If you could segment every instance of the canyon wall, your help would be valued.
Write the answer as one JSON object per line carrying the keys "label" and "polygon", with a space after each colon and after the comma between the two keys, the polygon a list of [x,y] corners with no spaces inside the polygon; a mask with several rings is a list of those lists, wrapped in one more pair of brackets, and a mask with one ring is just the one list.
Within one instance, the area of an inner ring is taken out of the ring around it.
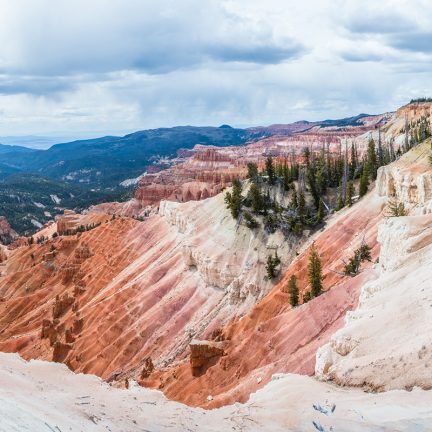
{"label": "canyon wall", "polygon": [[0,286],[0,347],[2,351],[19,352],[26,358],[37,358],[64,362],[75,371],[95,373],[107,379],[120,379],[125,376],[140,376],[149,356],[157,370],[189,354],[188,346],[193,338],[204,338],[235,317],[245,313],[271,289],[271,283],[265,280],[265,261],[268,254],[274,252],[275,245],[280,245],[279,252],[286,262],[295,257],[296,237],[283,241],[279,235],[257,234],[233,220],[225,206],[223,194],[204,201],[191,201],[187,203],[162,202],[158,213],[141,222],[128,218],[87,214],[73,224],[80,226],[82,221],[101,220],[101,225],[78,234],[53,238],[45,242],[15,249],[4,263]]}
{"label": "canyon wall", "polygon": [[394,163],[379,169],[377,179],[377,191],[378,195],[391,198],[405,205],[410,214],[422,214],[429,213],[432,208],[432,172],[430,168],[429,156],[431,153],[431,141],[428,140],[417,146]]}
{"label": "canyon wall", "polygon": [[431,185],[431,170],[429,160],[430,144],[426,142],[412,150],[396,162],[386,167],[380,168],[377,183],[377,193],[388,198],[395,198],[409,209],[412,216],[390,217],[380,224],[378,237],[381,247],[379,262],[376,267],[378,277],[362,286],[358,310],[347,314],[345,327],[332,336],[329,343],[321,348],[317,355],[316,375],[321,379],[333,381],[343,386],[360,386],[376,391],[393,389],[432,388],[432,382],[429,369],[432,361],[431,338],[432,331],[431,324],[432,293],[430,289],[430,270],[432,262],[432,217],[430,213]]}

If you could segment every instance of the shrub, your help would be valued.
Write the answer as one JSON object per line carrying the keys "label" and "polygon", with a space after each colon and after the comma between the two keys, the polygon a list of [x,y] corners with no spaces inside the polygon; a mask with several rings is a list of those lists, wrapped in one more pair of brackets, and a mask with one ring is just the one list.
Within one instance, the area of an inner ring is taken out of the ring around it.
{"label": "shrub", "polygon": [[258,223],[255,218],[254,218],[250,212],[245,211],[243,215],[245,220],[246,225],[249,229],[253,229],[258,227],[259,224]]}

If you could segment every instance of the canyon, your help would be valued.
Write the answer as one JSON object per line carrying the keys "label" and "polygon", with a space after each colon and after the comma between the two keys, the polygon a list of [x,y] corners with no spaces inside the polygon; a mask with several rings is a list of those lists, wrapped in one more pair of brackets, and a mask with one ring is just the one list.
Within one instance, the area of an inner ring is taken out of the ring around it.
{"label": "canyon", "polygon": [[[20,430],[49,427],[101,430],[108,427],[112,430],[168,430],[175,424],[179,430],[218,430],[230,428],[249,430],[401,430],[426,429],[431,419],[431,295],[430,291],[432,182],[431,139],[426,139],[388,165],[380,167],[372,189],[352,205],[328,215],[324,225],[295,234],[251,229],[231,216],[223,198],[235,178],[241,178],[247,188],[247,162],[253,162],[262,167],[268,155],[286,160],[301,160],[305,146],[318,153],[324,146],[334,155],[354,140],[361,156],[365,155],[370,138],[403,147],[406,137],[404,127],[430,115],[431,103],[410,104],[393,113],[363,118],[361,126],[300,126],[294,136],[271,136],[247,145],[226,147],[196,145],[184,162],[159,172],[142,176],[131,201],[96,205],[81,214],[70,211],[45,226],[29,240],[22,237],[0,251],[0,352],[0,378],[0,412],[4,421]],[[312,244],[317,249],[323,270],[324,293],[294,308],[290,305],[287,283],[295,274],[302,299],[309,290],[308,267]],[[362,265],[361,272],[353,277],[343,274],[345,262],[364,242],[370,247],[371,259]],[[281,259],[280,274],[273,281],[266,278],[266,258],[276,252]],[[391,200],[404,204],[407,216],[389,217],[388,211]],[[52,402],[62,395],[57,404],[74,408],[60,415]],[[42,405],[49,401],[42,415]]]}

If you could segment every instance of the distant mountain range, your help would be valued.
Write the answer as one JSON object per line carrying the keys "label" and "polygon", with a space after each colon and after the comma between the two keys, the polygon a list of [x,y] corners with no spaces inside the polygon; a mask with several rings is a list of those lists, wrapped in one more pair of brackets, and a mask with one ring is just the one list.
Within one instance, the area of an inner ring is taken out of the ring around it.
{"label": "distant mountain range", "polygon": [[218,127],[205,127],[183,126],[145,130],[129,134],[122,137],[108,136],[54,145],[45,150],[30,148],[28,142],[26,146],[0,145],[0,178],[5,178],[9,175],[21,172],[41,175],[70,183],[77,183],[100,189],[111,189],[117,187],[123,180],[141,175],[153,161],[156,156],[167,157],[174,157],[179,149],[191,149],[197,144],[203,144],[219,146],[241,145],[251,141],[278,134],[288,135],[306,130],[315,126],[339,126],[358,125],[367,114],[361,114],[357,116],[338,120],[327,120],[320,122],[309,122],[305,121],[284,125],[274,125],[266,127],[257,127],[245,129],[235,128],[225,125]]}
{"label": "distant mountain range", "polygon": [[72,183],[78,183],[101,189],[114,188],[123,180],[140,175],[151,163],[156,156],[169,157],[176,156],[177,149],[186,148],[192,148],[197,144],[206,144],[218,146],[240,145],[252,140],[267,136],[267,132],[232,128],[228,126],[218,127],[202,127],[183,126],[171,128],[164,128],[137,132],[120,137],[110,136],[55,145],[46,150],[38,150],[20,146],[10,146],[0,145],[0,175],[4,177],[11,173],[21,172],[37,174]]}
{"label": "distant mountain range", "polygon": [[[62,212],[62,208],[81,209],[99,202],[119,199],[129,192],[120,184],[127,179],[138,177],[161,158],[175,158],[179,149],[191,149],[197,144],[221,146],[241,145],[274,135],[290,135],[303,132],[313,127],[361,125],[366,113],[345,119],[314,122],[301,121],[295,123],[243,129],[229,126],[209,127],[181,126],[140,131],[122,136],[107,136],[52,145],[49,149],[29,148],[31,136],[25,146],[0,144],[0,216],[6,216],[15,230],[21,233],[28,232]],[[50,195],[58,195],[61,201],[57,204]]]}

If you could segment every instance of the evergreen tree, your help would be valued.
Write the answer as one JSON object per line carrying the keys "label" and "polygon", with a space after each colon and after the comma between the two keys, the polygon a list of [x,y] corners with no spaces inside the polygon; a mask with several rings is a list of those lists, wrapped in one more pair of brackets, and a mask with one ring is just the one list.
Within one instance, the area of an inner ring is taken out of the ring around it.
{"label": "evergreen tree", "polygon": [[395,217],[406,216],[408,215],[408,211],[406,210],[403,202],[399,203],[398,202],[395,198],[391,198],[388,200],[387,207],[387,212],[386,216],[389,217]]}
{"label": "evergreen tree", "polygon": [[305,197],[304,193],[302,189],[300,189],[298,195],[298,201],[297,214],[301,222],[303,223],[306,215],[306,204]]}
{"label": "evergreen tree", "polygon": [[274,257],[270,255],[267,258],[267,260],[265,268],[266,268],[267,276],[270,280],[275,278],[277,273],[276,268],[280,263],[280,260],[276,252]]}
{"label": "evergreen tree", "polygon": [[364,261],[371,261],[371,250],[370,246],[365,243],[361,243],[363,244],[355,251],[353,256],[350,258],[348,263],[344,267],[344,274],[348,276],[354,276],[358,274],[360,270],[361,263]]}
{"label": "evergreen tree", "polygon": [[288,291],[290,298],[290,303],[292,307],[294,307],[298,306],[299,302],[299,290],[297,284],[297,279],[295,275],[292,275],[289,280],[288,285]]}
{"label": "evergreen tree", "polygon": [[293,185],[293,191],[291,201],[291,206],[295,209],[297,209],[298,205],[297,193],[295,185]]}
{"label": "evergreen tree", "polygon": [[322,200],[322,198],[319,203],[318,211],[316,217],[316,223],[319,224],[323,221],[324,216],[325,212],[324,204]]}
{"label": "evergreen tree", "polygon": [[339,194],[336,207],[336,211],[337,211],[341,210],[344,206],[344,202],[341,194],[340,196]]}
{"label": "evergreen tree", "polygon": [[384,152],[382,144],[381,133],[381,129],[379,128],[378,134],[379,132],[378,141],[378,147],[377,151],[378,155],[378,167],[379,167],[383,166],[385,161]]}
{"label": "evergreen tree", "polygon": [[283,166],[283,179],[284,189],[285,191],[289,191],[291,185],[292,179],[290,175],[290,171],[286,162],[285,162]]}
{"label": "evergreen tree", "polygon": [[248,199],[249,199],[251,203],[252,211],[257,214],[258,213],[262,210],[264,205],[264,201],[262,195],[258,186],[256,183],[252,183],[249,190],[248,195]]}
{"label": "evergreen tree", "polygon": [[352,180],[354,180],[355,179],[358,165],[358,160],[356,147],[354,142],[352,142],[351,147],[351,155],[350,160],[351,158],[349,169],[349,175]]}
{"label": "evergreen tree", "polygon": [[368,144],[367,157],[367,164],[368,172],[371,176],[372,179],[375,180],[377,175],[377,170],[378,166],[375,147],[375,143],[373,139],[371,139]]}
{"label": "evergreen tree", "polygon": [[314,201],[315,207],[317,209],[318,209],[320,196],[318,190],[316,180],[316,172],[315,168],[313,164],[308,164],[306,168],[306,177],[310,190],[312,196]]}
{"label": "evergreen tree", "polygon": [[247,176],[252,182],[256,182],[258,177],[258,167],[256,163],[253,163],[251,162],[247,164],[247,168],[248,172]]}
{"label": "evergreen tree", "polygon": [[251,213],[246,211],[245,213],[244,211],[244,217],[246,225],[248,228],[253,229],[258,227],[258,223],[255,219],[251,214]]}
{"label": "evergreen tree", "polygon": [[290,175],[293,180],[298,180],[299,176],[299,165],[297,163],[293,163],[290,168]]}
{"label": "evergreen tree", "polygon": [[308,166],[310,163],[310,151],[309,147],[305,147],[303,150],[303,155],[305,160],[305,164]]}
{"label": "evergreen tree", "polygon": [[236,219],[239,217],[241,209],[243,198],[241,194],[242,192],[242,187],[241,183],[239,179],[234,179],[233,184],[232,193],[227,192],[225,196],[225,202],[232,215],[233,218]]}
{"label": "evergreen tree", "polygon": [[323,278],[322,274],[321,263],[319,256],[314,243],[313,242],[309,258],[308,271],[309,282],[311,286],[311,293],[312,297],[316,297],[320,295],[322,291],[322,282]]}
{"label": "evergreen tree", "polygon": [[271,156],[269,156],[266,161],[266,170],[270,185],[274,185],[275,183],[275,172],[273,162],[273,160]]}
{"label": "evergreen tree", "polygon": [[362,197],[367,193],[369,185],[369,181],[368,168],[364,166],[362,174],[360,179],[359,192],[360,197]]}
{"label": "evergreen tree", "polygon": [[270,195],[270,192],[267,188],[267,191],[265,195],[263,197],[263,206],[264,214],[267,214],[268,210],[272,209],[274,205]]}
{"label": "evergreen tree", "polygon": [[355,188],[353,182],[354,181],[349,181],[347,187],[347,195],[345,205],[351,206],[352,204],[352,200],[355,193]]}

